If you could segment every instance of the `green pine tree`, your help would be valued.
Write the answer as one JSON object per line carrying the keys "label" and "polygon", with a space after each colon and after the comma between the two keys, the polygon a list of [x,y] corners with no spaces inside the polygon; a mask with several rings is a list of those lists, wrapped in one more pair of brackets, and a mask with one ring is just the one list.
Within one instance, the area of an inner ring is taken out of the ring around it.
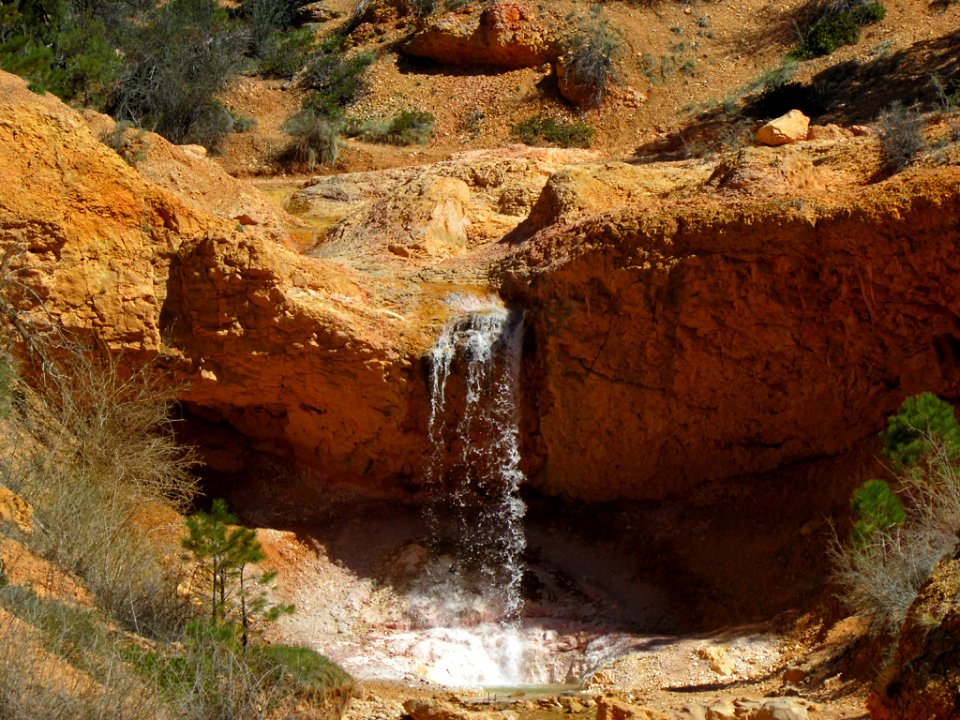
{"label": "green pine tree", "polygon": [[898,413],[889,417],[887,429],[879,434],[885,445],[884,454],[901,465],[910,465],[915,463],[930,450],[930,440],[934,438],[938,439],[951,459],[960,458],[960,426],[956,419],[953,406],[928,392],[905,399]]}
{"label": "green pine tree", "polygon": [[234,615],[239,617],[242,642],[245,647],[248,642],[251,621],[255,618],[271,621],[293,610],[292,606],[270,603],[268,590],[276,575],[269,570],[248,577],[248,568],[259,563],[266,557],[253,529],[237,525],[239,519],[229,511],[224,500],[218,499],[213,502],[210,512],[199,512],[186,518],[187,536],[182,541],[183,546],[209,579],[211,622],[215,624],[232,624]]}

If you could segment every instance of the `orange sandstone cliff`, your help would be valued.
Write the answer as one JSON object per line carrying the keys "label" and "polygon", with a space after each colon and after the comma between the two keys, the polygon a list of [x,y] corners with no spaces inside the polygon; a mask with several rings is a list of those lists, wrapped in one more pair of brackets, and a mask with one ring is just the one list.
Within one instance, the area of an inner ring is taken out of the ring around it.
{"label": "orange sandstone cliff", "polygon": [[[96,337],[136,362],[154,360],[184,387],[182,398],[191,414],[242,432],[249,446],[318,470],[319,477],[379,491],[407,490],[421,480],[428,408],[424,358],[444,319],[444,283],[487,284],[527,311],[522,401],[524,449],[531,482],[545,491],[591,500],[661,497],[709,481],[765,471],[796,461],[841,453],[874,433],[904,396],[922,389],[960,396],[960,287],[957,283],[960,204],[960,168],[920,168],[883,181],[875,175],[876,140],[869,138],[746,151],[732,159],[643,166],[570,157],[571,166],[547,179],[543,160],[509,164],[533,175],[522,182],[500,178],[507,164],[456,183],[456,208],[432,191],[454,181],[421,177],[390,197],[360,206],[328,232],[339,243],[302,255],[289,247],[281,229],[291,218],[216,201],[207,184],[238,194],[238,185],[208,161],[149,134],[150,151],[138,171],[99,141],[92,122],[50,97],[37,97],[16,77],[0,74],[0,159],[5,185],[0,195],[0,242],[7,254],[7,292],[25,318],[42,328],[53,320],[81,336]],[[436,225],[425,241],[408,225],[420,216]],[[364,212],[377,221],[377,233],[364,237],[357,222]],[[362,263],[352,257],[347,237],[363,238]],[[418,204],[413,210],[398,200],[404,191]],[[444,273],[430,271],[434,252]]]}

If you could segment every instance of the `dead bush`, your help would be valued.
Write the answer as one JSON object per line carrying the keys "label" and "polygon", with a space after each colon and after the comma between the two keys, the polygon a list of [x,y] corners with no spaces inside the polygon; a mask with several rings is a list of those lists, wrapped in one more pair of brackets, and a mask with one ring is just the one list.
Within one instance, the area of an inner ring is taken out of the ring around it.
{"label": "dead bush", "polygon": [[[177,593],[178,568],[165,564],[161,557],[177,557],[176,546],[165,547],[151,529],[142,527],[137,517],[153,506],[182,507],[195,495],[195,480],[190,470],[194,462],[191,452],[175,440],[170,412],[175,393],[148,367],[128,370],[121,357],[71,341],[60,332],[39,333],[20,326],[29,337],[27,359],[22,367],[30,382],[16,381],[17,412],[9,414],[0,451],[0,480],[33,506],[36,529],[27,540],[34,550],[79,576],[105,608],[124,626],[150,636],[176,636],[191,612],[187,604]],[[8,366],[17,364],[8,352],[4,360]]]}
{"label": "dead bush", "polygon": [[921,115],[916,111],[896,102],[880,115],[878,126],[880,132],[881,148],[884,161],[887,167],[895,172],[901,171],[910,165],[916,156],[925,149],[924,124]]}

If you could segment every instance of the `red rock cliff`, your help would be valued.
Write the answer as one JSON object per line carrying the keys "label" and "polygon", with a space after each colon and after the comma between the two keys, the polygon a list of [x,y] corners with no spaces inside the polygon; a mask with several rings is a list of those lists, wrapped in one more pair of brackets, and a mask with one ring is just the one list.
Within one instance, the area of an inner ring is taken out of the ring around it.
{"label": "red rock cliff", "polygon": [[531,444],[543,462],[537,480],[549,492],[589,498],[659,498],[706,481],[765,471],[791,461],[841,452],[880,428],[884,415],[907,395],[929,389],[949,396],[960,391],[960,168],[906,174],[878,184],[845,191],[759,199],[704,193],[693,199],[640,204],[580,222],[543,229],[502,266],[505,287],[513,300],[529,309],[532,354],[525,393],[534,405],[527,414],[538,419]]}

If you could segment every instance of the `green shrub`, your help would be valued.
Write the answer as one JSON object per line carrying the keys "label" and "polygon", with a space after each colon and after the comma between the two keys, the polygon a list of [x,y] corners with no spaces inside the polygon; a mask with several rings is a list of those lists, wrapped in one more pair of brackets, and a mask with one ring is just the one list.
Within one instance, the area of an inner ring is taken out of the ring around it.
{"label": "green shrub", "polygon": [[239,15],[245,22],[250,43],[250,49],[255,57],[263,58],[265,45],[271,37],[277,34],[281,34],[295,24],[299,8],[312,0],[242,0],[239,9]]}
{"label": "green shrub", "polygon": [[277,30],[270,33],[264,40],[259,51],[259,62],[260,72],[268,77],[291,78],[302,69],[309,59],[314,40],[314,33],[308,29],[283,31]]}
{"label": "green shrub", "polygon": [[303,704],[326,709],[325,717],[339,718],[350,698],[353,682],[349,675],[329,660],[311,650],[281,645],[252,645],[244,650],[227,627],[194,621],[188,628],[182,645],[145,653],[131,653],[130,659],[151,686],[156,687],[175,717],[202,720],[209,718],[230,718],[234,720],[260,720],[265,717],[298,717],[304,714]]}
{"label": "green shrub", "polygon": [[349,699],[349,692],[343,692],[352,688],[353,680],[342,668],[324,656],[309,648],[279,644],[251,646],[250,651],[250,663],[262,672],[273,672],[277,682],[284,684],[290,693],[300,697],[318,700],[328,700],[333,696],[345,699]]}
{"label": "green shrub", "polygon": [[928,391],[906,399],[898,412],[888,418],[888,427],[879,435],[884,444],[884,455],[901,465],[911,465],[916,463],[931,450],[931,442],[937,441],[952,457],[960,456],[960,425],[956,419],[954,408],[949,404]]}
{"label": "green shrub", "polygon": [[611,29],[607,20],[595,17],[594,21],[567,41],[567,56],[564,68],[573,83],[590,91],[592,105],[599,105],[617,78],[615,59],[620,50],[620,38],[618,33]]}
{"label": "green shrub", "polygon": [[431,113],[417,110],[407,110],[399,113],[388,123],[380,123],[372,121],[357,123],[349,123],[345,132],[349,136],[358,137],[369,142],[406,146],[417,144],[425,144],[432,135],[435,123],[435,118]]}
{"label": "green shrub", "polygon": [[232,121],[227,111],[215,99],[240,67],[243,35],[214,0],[172,0],[148,14],[142,24],[133,30],[125,48],[126,64],[117,90],[111,98],[108,108],[115,117],[155,131],[175,143],[194,142],[215,150],[218,143],[232,128]]}
{"label": "green shrub", "polygon": [[957,424],[951,407],[927,392],[907,400],[899,413],[888,418],[888,427],[882,434],[886,454],[897,461],[899,493],[906,499],[903,503],[883,481],[875,480],[865,484],[855,493],[852,504],[856,520],[851,543],[836,542],[833,547],[834,579],[844,591],[843,598],[850,609],[865,615],[874,633],[896,635],[909,608],[934,565],[956,545],[956,532],[960,525],[960,469],[958,465]]}
{"label": "green shrub", "polygon": [[898,172],[909,166],[917,155],[926,148],[923,119],[918,112],[895,102],[879,116],[878,127],[880,134],[881,150],[884,163],[891,171]]}
{"label": "green shrub", "polygon": [[76,100],[99,108],[104,104],[120,69],[121,62],[109,41],[105,24],[88,11],[83,11],[74,3],[48,1],[40,4],[9,2],[0,5],[0,68],[25,77],[36,91],[50,91],[65,100]]}
{"label": "green shrub", "polygon": [[884,6],[879,2],[868,0],[829,0],[820,4],[816,18],[801,35],[801,45],[792,55],[799,59],[808,59],[830,54],[841,46],[855,44],[859,41],[860,27],[882,20],[886,13]]}
{"label": "green shrub", "polygon": [[855,523],[851,534],[855,546],[862,547],[872,540],[880,532],[885,532],[903,524],[906,519],[903,503],[884,480],[874,479],[866,482],[854,493],[851,504],[854,514]]}
{"label": "green shrub", "polygon": [[550,117],[540,116],[534,116],[517,124],[513,128],[513,133],[526,145],[554,145],[567,148],[572,147],[588,148],[591,144],[594,131],[592,127],[582,122],[570,123],[556,120]]}
{"label": "green shrub", "polygon": [[364,75],[376,57],[371,53],[360,53],[347,57],[342,51],[339,38],[333,38],[324,43],[315,51],[304,70],[300,80],[301,86],[311,91],[302,103],[304,109],[329,118],[341,118],[345,107],[354,101],[364,86]]}
{"label": "green shrub", "polygon": [[331,164],[335,162],[338,154],[338,141],[339,127],[337,122],[310,109],[303,109],[286,120],[283,128],[285,133],[291,137],[291,141],[281,155],[281,161],[305,166],[312,168],[319,164]]}

